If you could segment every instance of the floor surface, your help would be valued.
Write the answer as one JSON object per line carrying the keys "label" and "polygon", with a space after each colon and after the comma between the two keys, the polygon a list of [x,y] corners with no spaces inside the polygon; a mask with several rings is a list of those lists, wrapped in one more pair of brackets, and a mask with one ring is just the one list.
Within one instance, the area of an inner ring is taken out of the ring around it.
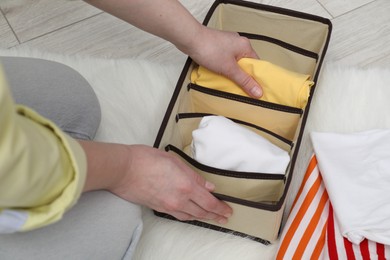
{"label": "floor surface", "polygon": [[[0,0],[0,48],[30,48],[69,55],[74,54],[105,58],[121,58],[138,57],[160,62],[184,62],[186,57],[176,49],[172,44],[144,32],[79,0]],[[325,61],[336,61],[346,65],[363,67],[372,66],[390,67],[390,0],[252,0],[256,2],[278,6],[319,15],[331,19],[334,27],[330,47]],[[202,21],[213,0],[180,0],[196,18]]]}

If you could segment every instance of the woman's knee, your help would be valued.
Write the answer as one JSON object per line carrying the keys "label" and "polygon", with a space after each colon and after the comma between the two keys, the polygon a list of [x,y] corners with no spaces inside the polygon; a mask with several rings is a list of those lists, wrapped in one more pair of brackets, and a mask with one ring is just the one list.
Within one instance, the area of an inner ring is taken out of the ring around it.
{"label": "woman's knee", "polygon": [[101,118],[100,104],[92,88],[82,75],[73,69],[63,64],[57,62],[33,58],[11,57],[1,57],[1,61],[14,98],[16,103],[25,105],[35,110],[55,123],[63,130],[75,138],[89,140],[93,139],[99,126]]}

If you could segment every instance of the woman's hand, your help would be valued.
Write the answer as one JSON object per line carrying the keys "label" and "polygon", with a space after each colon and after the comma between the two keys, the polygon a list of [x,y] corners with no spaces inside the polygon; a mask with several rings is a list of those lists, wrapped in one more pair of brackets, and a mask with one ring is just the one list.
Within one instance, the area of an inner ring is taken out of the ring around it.
{"label": "woman's hand", "polygon": [[160,212],[168,213],[180,220],[213,220],[223,224],[232,213],[232,209],[225,203],[215,198],[210,192],[214,189],[214,185],[208,182],[175,156],[163,151],[143,145],[128,145],[112,144],[84,141],[80,141],[87,155],[88,163],[88,175],[84,190],[106,189],[126,200],[149,207]]}
{"label": "woman's hand", "polygon": [[195,61],[199,64],[230,79],[239,85],[250,97],[258,98],[262,96],[262,90],[260,85],[249,75],[240,68],[237,63],[241,58],[258,58],[257,54],[252,48],[250,42],[247,38],[241,36],[237,33],[223,31],[212,29],[202,26],[198,33],[194,37],[192,44],[183,47],[182,51],[186,53]]}
{"label": "woman's hand", "polygon": [[215,198],[210,192],[214,189],[214,185],[208,182],[198,174],[191,169],[183,162],[174,156],[166,152],[145,146],[140,145],[128,146],[131,156],[127,169],[127,173],[123,177],[118,186],[111,191],[121,197],[140,204],[145,205],[158,211],[170,214],[181,220],[203,219],[214,220],[221,222],[226,222],[226,218],[231,214],[231,209],[224,203]]}

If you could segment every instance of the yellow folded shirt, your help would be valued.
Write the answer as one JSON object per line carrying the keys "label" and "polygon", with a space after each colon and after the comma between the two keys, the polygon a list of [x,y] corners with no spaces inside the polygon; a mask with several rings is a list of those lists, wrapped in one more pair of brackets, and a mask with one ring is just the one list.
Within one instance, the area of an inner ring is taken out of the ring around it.
{"label": "yellow folded shirt", "polygon": [[[247,73],[253,77],[261,86],[263,90],[263,96],[259,99],[261,100],[288,106],[303,108],[306,106],[310,93],[310,89],[314,82],[310,80],[310,75],[304,75],[290,71],[266,61],[262,60],[247,58],[243,58],[238,61],[239,66]],[[199,67],[193,70],[191,76],[191,82],[201,86],[218,90],[244,96],[248,96],[237,84],[225,77],[210,71],[200,65]]]}

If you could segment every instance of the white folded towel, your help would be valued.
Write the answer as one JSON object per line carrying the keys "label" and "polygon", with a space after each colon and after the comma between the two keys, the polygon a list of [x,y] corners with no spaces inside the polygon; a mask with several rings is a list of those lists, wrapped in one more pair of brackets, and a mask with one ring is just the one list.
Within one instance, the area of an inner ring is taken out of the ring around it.
{"label": "white folded towel", "polygon": [[241,126],[230,120],[222,116],[206,116],[201,121],[198,129],[194,130],[192,134],[193,138],[192,147],[192,152],[194,159],[203,164],[214,167],[227,170],[250,172],[255,172],[279,174],[284,174],[290,159],[287,152],[273,144],[268,140],[245,127]]}
{"label": "white folded towel", "polygon": [[348,238],[353,243],[358,244],[365,238],[383,244],[390,245],[390,130],[371,130],[363,132],[351,134],[323,133],[311,133],[311,137],[321,173],[331,202],[343,236]]}

